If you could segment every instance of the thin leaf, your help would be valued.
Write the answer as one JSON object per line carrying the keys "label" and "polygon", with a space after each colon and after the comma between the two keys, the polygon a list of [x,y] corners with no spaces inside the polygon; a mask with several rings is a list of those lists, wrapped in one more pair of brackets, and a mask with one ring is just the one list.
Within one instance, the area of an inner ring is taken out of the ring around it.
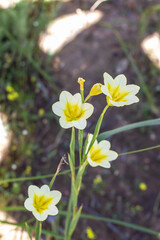
{"label": "thin leaf", "polygon": [[111,136],[118,133],[126,131],[137,128],[148,126],[160,125],[160,118],[158,118],[156,119],[143,121],[139,122],[126,125],[122,127],[121,127],[111,130],[101,133],[98,137],[99,142],[100,141],[106,139]]}
{"label": "thin leaf", "polygon": [[79,130],[78,132],[78,136],[79,148],[79,162],[81,166],[82,160],[82,153],[83,139],[83,130]]}
{"label": "thin leaf", "polygon": [[[87,214],[83,214],[83,212],[80,217],[86,219],[88,219],[100,221],[108,222],[122,226],[137,230],[138,231],[139,231],[153,235],[154,235],[158,236],[159,232],[157,232],[148,228],[147,228],[134,224],[119,220],[108,218],[95,216]],[[66,212],[64,211],[60,211],[59,214],[64,215],[66,215]]]}
{"label": "thin leaf", "polygon": [[75,130],[73,126],[72,128],[71,140],[70,145],[70,153],[71,159],[73,163],[74,166],[75,164]]}
{"label": "thin leaf", "polygon": [[[42,233],[48,235],[49,235],[56,238],[60,239],[64,239],[64,236],[57,234],[47,230],[42,229]],[[26,229],[25,224],[14,223],[12,222],[4,221],[0,220],[0,223],[5,224],[16,226],[23,228],[21,229]],[[34,230],[35,232],[35,227],[29,226],[30,230]]]}
{"label": "thin leaf", "polygon": [[86,149],[88,144],[88,142],[89,134],[88,134],[85,141],[83,149],[82,162],[86,161],[85,160]]}
{"label": "thin leaf", "polygon": [[32,240],[31,232],[28,224],[27,223],[26,221],[25,223],[25,227],[27,232],[30,239],[31,240]]}
{"label": "thin leaf", "polygon": [[118,154],[119,156],[126,155],[130,154],[137,153],[145,151],[148,151],[153,149],[160,148],[160,145],[155,145],[157,146],[154,146],[146,148],[141,149],[128,152],[126,152]]}
{"label": "thin leaf", "polygon": [[[109,222],[115,224],[126,227],[130,228],[147,233],[152,235],[156,235],[156,236],[160,233],[155,231],[138,225],[134,224],[119,220],[108,218],[96,216],[88,214],[84,214],[82,213],[80,217],[82,218],[94,220],[101,221]],[[27,211],[24,207],[18,206],[12,206],[14,207],[10,207],[0,208],[0,210],[9,211]],[[11,223],[4,221],[0,221],[2,223],[4,223],[19,226],[21,227],[24,224],[19,224]],[[64,211],[60,210],[59,213],[60,215],[65,216],[67,215],[67,211]],[[48,231],[46,230],[42,230],[42,232],[44,231]],[[61,239],[63,239],[62,237]]]}
{"label": "thin leaf", "polygon": [[70,226],[69,232],[69,236],[70,238],[73,233],[77,225],[78,221],[79,220],[82,209],[82,205],[78,210],[74,217],[72,219]]}
{"label": "thin leaf", "polygon": [[[53,176],[53,174],[48,174],[50,175],[45,175],[32,177],[28,177],[16,178],[6,179],[0,180],[0,184],[2,184],[12,182],[17,182],[26,181],[33,180],[31,181],[41,179],[52,178]],[[66,174],[70,172],[70,170],[66,170],[64,171],[63,171],[59,173],[58,174],[58,175],[62,175]]]}

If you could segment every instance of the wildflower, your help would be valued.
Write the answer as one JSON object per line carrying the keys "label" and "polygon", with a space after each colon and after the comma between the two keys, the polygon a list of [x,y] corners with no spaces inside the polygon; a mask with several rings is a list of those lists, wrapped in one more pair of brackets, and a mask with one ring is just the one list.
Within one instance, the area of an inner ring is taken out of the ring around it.
{"label": "wildflower", "polygon": [[16,145],[12,145],[11,149],[12,151],[16,151],[17,150],[17,146]]}
{"label": "wildflower", "polygon": [[80,85],[80,90],[84,91],[84,85],[85,79],[81,78],[78,78],[78,82]]}
{"label": "wildflower", "polygon": [[143,209],[142,206],[138,205],[136,205],[135,208],[136,211],[141,211]]}
{"label": "wildflower", "polygon": [[29,149],[27,149],[25,153],[26,153],[27,156],[31,156],[32,155],[32,151]]}
{"label": "wildflower", "polygon": [[22,130],[22,135],[26,136],[27,134],[28,136],[28,131],[25,129]]}
{"label": "wildflower", "polygon": [[90,91],[89,95],[92,96],[98,95],[102,93],[101,86],[102,88],[102,84],[101,83],[97,83],[95,84],[94,84]]}
{"label": "wildflower", "polygon": [[25,170],[26,171],[24,171],[26,175],[29,175],[30,174],[32,169],[31,166],[28,165]]}
{"label": "wildflower", "polygon": [[89,239],[95,239],[95,234],[92,229],[91,227],[87,227],[86,232],[88,240]]}
{"label": "wildflower", "polygon": [[[93,167],[100,166],[106,168],[110,168],[110,161],[115,160],[118,156],[118,155],[115,151],[109,150],[110,148],[110,142],[105,140],[102,141],[98,143],[98,142],[96,139],[95,141],[87,155],[87,160],[89,164]],[[91,134],[89,134],[88,145],[87,150],[91,142],[93,135]]]}
{"label": "wildflower", "polygon": [[36,81],[36,77],[34,76],[32,76],[31,79],[30,79],[32,83],[35,83]]}
{"label": "wildflower", "polygon": [[140,190],[142,191],[146,191],[147,189],[147,185],[143,182],[142,181],[139,185]]}
{"label": "wildflower", "polygon": [[101,183],[102,182],[102,178],[101,175],[97,175],[94,179],[93,181],[94,185],[97,185]]}
{"label": "wildflower", "polygon": [[16,164],[12,164],[11,167],[14,171],[15,170],[17,169],[17,165]]}
{"label": "wildflower", "polygon": [[6,64],[7,62],[9,64],[11,61],[12,60],[10,54],[6,53],[4,57],[5,57]]}
{"label": "wildflower", "polygon": [[14,88],[10,85],[7,85],[6,90],[8,92],[14,92]]}
{"label": "wildflower", "polygon": [[45,110],[42,108],[41,107],[38,111],[38,113],[39,117],[43,117],[45,113]]}
{"label": "wildflower", "polygon": [[77,94],[73,95],[66,91],[62,91],[62,92],[60,95],[60,101],[53,104],[52,107],[53,112],[57,115],[60,116],[60,123],[61,127],[66,128],[74,127],[79,129],[83,129],[85,128],[87,123],[86,120],[87,119],[92,115],[94,109],[92,105],[88,103],[82,103],[82,99],[80,93],[75,93]]}
{"label": "wildflower", "polygon": [[108,97],[106,97],[108,105],[110,106],[114,106],[121,107],[125,105],[129,105],[135,103],[139,101],[138,97],[135,96],[135,94],[137,94],[140,88],[139,86],[133,84],[127,85],[126,86],[127,81],[126,77],[122,74],[118,75],[114,80],[108,73],[104,73],[104,86],[103,84],[101,88],[102,92]]}
{"label": "wildflower", "polygon": [[36,219],[40,221],[45,221],[49,214],[50,215],[56,215],[58,214],[58,210],[56,206],[55,206],[59,201],[61,197],[61,192],[54,190],[55,191],[50,191],[49,186],[45,185],[44,185],[40,188],[34,185],[30,185],[28,189],[28,194],[29,196],[30,197],[25,200],[24,205],[27,210],[32,211],[33,214]]}
{"label": "wildflower", "polygon": [[15,91],[12,92],[8,94],[7,95],[8,100],[12,101],[16,100],[19,96],[19,94]]}

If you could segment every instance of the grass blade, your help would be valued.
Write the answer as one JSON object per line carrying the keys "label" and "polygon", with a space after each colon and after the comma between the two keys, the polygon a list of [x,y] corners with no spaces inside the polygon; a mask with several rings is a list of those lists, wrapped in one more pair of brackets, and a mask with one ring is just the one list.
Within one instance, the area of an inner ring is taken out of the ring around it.
{"label": "grass blade", "polygon": [[111,130],[101,133],[98,137],[99,142],[100,141],[105,139],[115,134],[126,131],[137,128],[148,126],[160,125],[160,118],[158,118],[156,119],[143,121],[135,123],[129,124],[125,126],[121,127]]}
{"label": "grass blade", "polygon": [[[60,239],[64,239],[64,237],[63,236],[52,232],[47,230],[42,229],[42,233],[48,235],[52,236],[53,237]],[[0,220],[0,223],[5,224],[11,225],[19,227],[21,227],[21,228],[26,230],[25,224],[14,223],[12,222],[4,221]],[[29,226],[30,231],[31,230],[34,230],[35,232],[35,227]]]}
{"label": "grass blade", "polygon": [[[139,231],[153,235],[158,236],[159,232],[155,231],[145,227],[140,226],[136,224],[134,224],[119,220],[108,218],[96,216],[88,214],[83,214],[83,212],[80,216],[81,218],[93,220],[108,222],[122,226],[137,230],[138,231]],[[12,207],[0,208],[0,210],[9,211],[27,211],[24,207],[14,206]],[[65,216],[67,215],[67,211],[63,211],[61,210],[60,209],[59,214]],[[11,223],[11,224],[19,226],[23,225],[21,224],[17,224]],[[44,230],[42,230],[42,232],[45,231],[49,232],[50,231]],[[0,221],[0,222],[5,223],[7,223],[4,221]],[[62,239],[64,238],[59,238]]]}
{"label": "grass blade", "polygon": [[[33,180],[31,181],[41,179],[52,178],[54,174],[49,174],[47,175],[38,176],[32,177],[26,177],[18,178],[4,179],[0,179],[0,185],[6,183],[17,182],[28,181]],[[63,171],[59,173],[57,174],[59,175],[63,175],[69,173],[70,173],[70,169],[68,170]]]}

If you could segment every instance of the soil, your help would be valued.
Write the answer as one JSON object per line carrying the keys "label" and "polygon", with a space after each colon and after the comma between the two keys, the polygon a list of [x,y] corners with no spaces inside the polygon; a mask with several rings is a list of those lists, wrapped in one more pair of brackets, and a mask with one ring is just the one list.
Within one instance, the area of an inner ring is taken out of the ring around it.
{"label": "soil", "polygon": [[[128,82],[139,85],[138,79],[128,59],[114,33],[107,27],[103,25],[111,26],[119,32],[121,37],[129,49],[129,54],[137,60],[140,70],[144,61],[146,63],[146,67],[151,65],[142,52],[140,45],[141,39],[139,35],[140,18],[145,9],[151,5],[159,3],[156,1],[118,1],[114,0],[101,4],[98,9],[102,11],[104,15],[101,21],[80,33],[74,40],[69,43],[54,57],[53,62],[59,59],[60,65],[55,77],[60,80],[61,88],[69,91],[75,94],[79,89],[77,82],[78,77],[82,77],[86,79],[85,86],[85,93],[87,94],[94,83],[98,82],[103,83],[103,73],[108,71],[113,77],[121,73],[127,75]],[[159,178],[160,156],[159,149],[142,153],[121,156],[113,163],[111,169],[93,168],[89,167],[83,181],[83,185],[79,200],[79,204],[83,204],[84,212],[117,219],[141,225],[160,232],[159,205],[159,191],[160,187]],[[134,122],[158,117],[150,111],[145,112],[147,101],[142,91],[139,93],[140,103],[122,108],[110,108],[106,115],[102,125],[101,132],[122,126]],[[125,152],[156,145],[160,143],[159,127],[149,127],[151,128],[138,129],[115,135],[109,139],[112,145],[112,149],[116,150],[118,153]],[[96,239],[103,240],[105,239],[110,240],[125,239],[132,240],[154,240],[156,237],[123,227],[108,225],[102,222],[82,221],[75,234],[75,239],[85,239],[84,230],[89,224],[97,235]],[[94,127],[98,117],[106,103],[105,97],[100,95],[91,99],[95,109],[94,115],[90,119],[87,128],[84,132],[93,132]],[[62,15],[74,12],[78,8],[88,8],[92,5],[92,1],[77,1],[77,3],[71,2],[66,3],[62,8],[59,14]],[[103,182],[95,188],[92,180],[98,175],[102,176]],[[69,141],[67,136],[59,146],[60,154],[65,153],[64,147]],[[139,185],[142,181],[148,186],[146,191],[140,190]],[[152,94],[156,103],[159,101],[156,97],[155,88],[153,88]],[[143,70],[148,80],[147,70]],[[69,190],[65,190],[67,196]],[[157,80],[154,86],[158,84]],[[66,131],[68,135],[70,131]]]}
{"label": "soil", "polygon": [[[98,8],[103,13],[103,17],[100,22],[88,28],[82,32],[53,57],[54,74],[54,78],[61,89],[69,91],[73,94],[79,91],[79,86],[77,82],[78,77],[82,77],[86,79],[85,86],[85,95],[87,95],[93,84],[98,82],[103,83],[103,73],[107,72],[114,77],[121,73],[125,74],[129,83],[140,85],[136,74],[129,60],[112,30],[111,27],[117,30],[129,50],[129,55],[133,57],[136,61],[140,70],[145,75],[148,88],[151,85],[150,91],[157,106],[160,102],[159,97],[155,90],[159,80],[151,78],[149,70],[154,67],[143,53],[140,46],[141,38],[139,33],[140,21],[140,17],[147,7],[159,3],[159,0],[129,0],[125,1],[121,0],[113,0],[102,3]],[[87,172],[85,175],[81,192],[79,199],[79,204],[83,204],[83,212],[91,214],[121,220],[140,225],[156,231],[160,231],[160,211],[159,207],[160,193],[159,171],[160,167],[160,151],[157,149],[146,152],[122,156],[112,163],[112,167],[108,169],[88,167]],[[67,153],[70,139],[70,130],[62,130],[53,118],[50,122],[44,120],[42,129],[37,129],[36,133],[36,137],[41,145],[43,152],[39,159],[39,164],[33,162],[33,171],[37,173],[46,174],[54,172],[62,156]],[[131,123],[159,117],[159,113],[152,112],[144,94],[141,90],[138,96],[141,99],[139,103],[121,108],[111,107],[106,114],[101,128],[101,132],[113,129]],[[98,240],[156,240],[157,238],[153,236],[133,229],[122,227],[108,223],[81,219],[73,238],[77,240],[87,239],[85,232],[86,226],[91,226],[95,233]],[[108,139],[111,141],[112,149],[120,153],[148,147],[160,144],[160,128],[155,126],[129,131],[115,135]],[[87,127],[83,133],[92,132],[99,116],[106,104],[106,100],[104,96],[100,95],[90,100],[95,108],[94,115],[89,119]],[[93,5],[93,1],[75,1],[65,2],[57,15],[62,16],[66,14],[75,12],[77,8],[88,9]],[[58,176],[54,187],[63,193],[64,202],[68,199],[70,191],[70,175],[66,176]],[[51,109],[52,103],[58,100],[58,95],[48,103],[47,108]],[[93,180],[100,175],[102,178],[102,182],[96,185]],[[139,188],[139,184],[143,182],[147,185],[147,189],[143,191]],[[52,150],[56,150],[55,154],[49,158],[47,157]],[[68,169],[67,164],[63,166],[62,170]],[[42,180],[42,183],[48,183],[48,180]]]}

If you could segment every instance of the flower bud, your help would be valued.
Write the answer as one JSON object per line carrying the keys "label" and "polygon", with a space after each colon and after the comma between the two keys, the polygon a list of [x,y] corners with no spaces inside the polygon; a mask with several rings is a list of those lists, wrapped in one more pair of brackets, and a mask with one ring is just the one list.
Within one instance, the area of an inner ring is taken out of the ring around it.
{"label": "flower bud", "polygon": [[78,82],[80,85],[80,90],[84,91],[82,90],[84,90],[84,85],[85,79],[81,78],[78,78]]}
{"label": "flower bud", "polygon": [[90,91],[90,96],[93,96],[98,95],[102,93],[101,88],[102,84],[101,83],[98,83],[94,84]]}

